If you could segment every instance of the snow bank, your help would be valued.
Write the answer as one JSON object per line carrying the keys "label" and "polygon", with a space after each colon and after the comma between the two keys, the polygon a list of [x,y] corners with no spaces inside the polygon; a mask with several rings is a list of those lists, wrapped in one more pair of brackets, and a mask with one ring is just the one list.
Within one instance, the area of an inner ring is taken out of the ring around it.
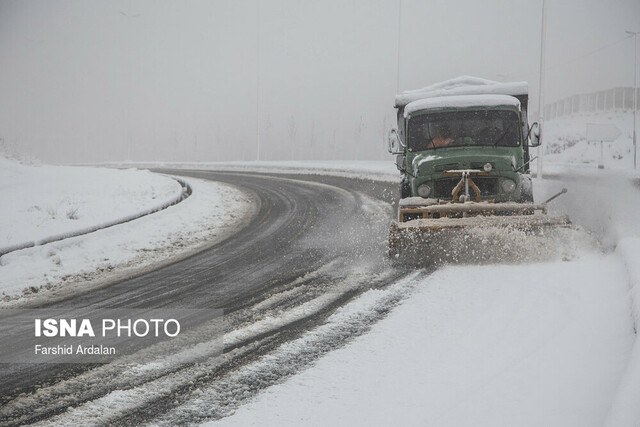
{"label": "snow bank", "polygon": [[372,328],[371,332],[320,359],[311,368],[264,392],[233,415],[212,425],[441,425],[532,425],[602,425],[634,339],[628,319],[628,303],[625,279],[618,259],[611,255],[603,258],[587,256],[577,261],[513,266],[485,266],[451,267],[439,270],[418,285],[413,295]]}
{"label": "snow bank", "polygon": [[[185,180],[194,191],[190,198],[159,212],[91,233],[9,253],[0,257],[0,287],[3,305],[24,304],[25,300],[48,301],[95,286],[99,286],[143,272],[152,267],[192,253],[199,248],[213,244],[228,236],[248,221],[255,211],[253,196],[229,185],[189,178]],[[64,233],[105,223],[152,208],[182,193],[182,187],[175,179],[145,171],[48,166],[30,167],[2,160],[4,179],[1,185],[0,194],[4,199],[16,202],[1,204],[2,237],[5,244],[23,239],[41,239],[51,233]],[[74,215],[67,214],[71,208]]]}
{"label": "snow bank", "polygon": [[[570,192],[551,203],[551,207],[555,212],[560,211],[569,214],[573,222],[580,225],[596,236],[603,246],[614,250],[613,254],[622,262],[623,279],[628,288],[629,307],[626,311],[636,332],[633,350],[629,353],[627,361],[628,365],[612,401],[606,423],[610,426],[637,426],[640,419],[640,342],[637,335],[640,325],[640,224],[637,220],[637,214],[640,210],[640,191],[637,183],[631,180],[632,170],[606,166],[604,170],[597,170],[593,164],[580,168],[574,164],[553,165],[557,176],[553,179],[536,179],[534,185],[536,198],[542,200],[565,186]],[[625,161],[633,161],[627,157]]]}
{"label": "snow bank", "polygon": [[549,204],[549,213],[554,214],[568,214],[573,223],[582,227],[589,232],[594,234],[604,247],[614,249],[622,239],[631,236],[640,237],[640,222],[638,222],[636,213],[640,211],[640,189],[637,184],[632,181],[626,173],[619,173],[612,171],[599,174],[597,170],[593,170],[588,173],[566,172],[553,178],[539,179],[534,179],[534,197],[537,202],[542,202],[564,188],[568,189],[567,193],[557,198]]}
{"label": "snow bank", "polygon": [[176,180],[147,171],[137,170],[118,171],[109,169],[51,166],[27,166],[0,157],[0,196],[7,202],[0,204],[0,254],[7,252],[7,247],[22,246],[32,243],[36,245],[62,237],[103,226],[109,223],[127,220],[144,213],[158,210],[180,199],[183,189]]}
{"label": "snow bank", "polygon": [[619,243],[616,253],[624,260],[629,281],[632,312],[636,337],[634,346],[630,356],[628,366],[620,384],[607,419],[606,425],[613,427],[633,427],[638,425],[640,418],[640,340],[637,336],[640,326],[640,237],[629,237],[624,239]]}

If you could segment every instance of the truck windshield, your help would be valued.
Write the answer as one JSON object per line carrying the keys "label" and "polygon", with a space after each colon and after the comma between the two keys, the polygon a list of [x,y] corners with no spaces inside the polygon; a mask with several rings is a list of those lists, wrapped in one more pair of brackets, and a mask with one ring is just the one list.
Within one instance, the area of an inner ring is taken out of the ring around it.
{"label": "truck windshield", "polygon": [[503,110],[481,110],[477,111],[461,111],[418,115],[410,118],[408,126],[408,151],[419,151],[444,147],[473,145],[490,146],[518,146],[520,142],[519,120],[516,112]]}

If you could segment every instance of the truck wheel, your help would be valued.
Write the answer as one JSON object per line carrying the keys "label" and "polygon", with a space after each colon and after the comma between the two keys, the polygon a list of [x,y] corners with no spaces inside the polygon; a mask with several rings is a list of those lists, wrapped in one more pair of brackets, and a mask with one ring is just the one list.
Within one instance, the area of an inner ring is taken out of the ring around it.
{"label": "truck wheel", "polygon": [[402,180],[402,181],[400,185],[400,197],[401,199],[409,197],[411,197],[411,188],[409,182]]}

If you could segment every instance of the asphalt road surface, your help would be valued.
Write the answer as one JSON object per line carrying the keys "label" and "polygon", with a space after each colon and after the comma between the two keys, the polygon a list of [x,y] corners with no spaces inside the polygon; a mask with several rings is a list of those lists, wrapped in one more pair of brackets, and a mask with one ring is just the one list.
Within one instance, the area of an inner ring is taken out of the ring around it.
{"label": "asphalt road surface", "polygon": [[[243,336],[232,342],[224,342],[222,362],[218,356],[215,367],[191,376],[189,381],[170,380],[197,366],[195,362],[176,364],[155,372],[127,376],[117,364],[0,364],[0,424],[15,425],[50,419],[70,408],[100,399],[113,391],[139,387],[167,379],[172,391],[139,404],[111,419],[108,423],[124,425],[154,420],[181,404],[181,397],[202,384],[211,384],[243,365],[255,360],[320,324],[339,307],[371,288],[384,287],[406,275],[407,271],[391,266],[386,257],[386,239],[398,185],[363,180],[318,176],[280,176],[261,174],[163,170],[163,172],[231,183],[252,191],[260,201],[259,212],[251,223],[232,237],[196,255],[141,276],[48,305],[50,309],[69,308],[91,310],[102,308],[136,308],[140,309],[181,308],[222,309],[224,313],[223,333],[249,327],[269,316],[277,318],[279,314],[331,293],[322,306],[308,314]],[[196,416],[171,421],[185,423],[202,421]],[[204,313],[197,321],[203,323],[209,320]],[[17,346],[29,343],[12,343]]]}

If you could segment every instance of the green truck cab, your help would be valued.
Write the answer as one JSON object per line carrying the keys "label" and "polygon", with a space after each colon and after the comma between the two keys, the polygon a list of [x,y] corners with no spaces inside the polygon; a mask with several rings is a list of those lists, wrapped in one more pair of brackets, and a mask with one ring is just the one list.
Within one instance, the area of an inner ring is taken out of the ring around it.
{"label": "green truck cab", "polygon": [[389,152],[397,155],[396,164],[403,175],[400,192],[401,198],[418,197],[444,201],[463,202],[467,200],[452,200],[453,190],[461,179],[452,172],[465,170],[482,171],[473,180],[480,192],[482,200],[497,202],[533,202],[533,192],[529,170],[530,158],[529,147],[539,145],[540,128],[536,122],[529,128],[527,117],[527,83],[502,83],[469,77],[461,77],[416,91],[404,92],[396,97],[396,107],[398,111],[398,128],[389,132]]}

